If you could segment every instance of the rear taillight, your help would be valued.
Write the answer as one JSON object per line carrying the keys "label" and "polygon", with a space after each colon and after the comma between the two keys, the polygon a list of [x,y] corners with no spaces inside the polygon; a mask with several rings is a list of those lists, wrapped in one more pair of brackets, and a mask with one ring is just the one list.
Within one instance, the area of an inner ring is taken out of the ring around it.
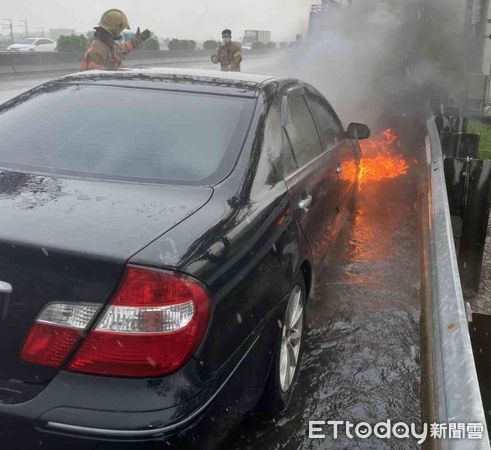
{"label": "rear taillight", "polygon": [[81,337],[84,331],[99,310],[101,305],[58,303],[50,303],[43,310],[36,320],[30,331],[22,349],[21,358],[27,362],[54,367],[60,367]]}
{"label": "rear taillight", "polygon": [[[68,365],[69,370],[96,374],[135,377],[164,375],[181,367],[190,359],[203,339],[209,319],[209,296],[203,285],[197,281],[180,274],[137,267],[128,267],[118,290],[110,303],[80,346]],[[76,343],[79,336],[71,341]],[[28,359],[25,361],[36,362]]]}
{"label": "rear taillight", "polygon": [[158,376],[177,370],[192,356],[201,342],[207,326],[209,314],[209,297],[204,287],[198,282],[179,274],[133,267],[129,267],[121,285],[113,300],[80,348],[69,365],[70,370],[82,372],[120,376]]}

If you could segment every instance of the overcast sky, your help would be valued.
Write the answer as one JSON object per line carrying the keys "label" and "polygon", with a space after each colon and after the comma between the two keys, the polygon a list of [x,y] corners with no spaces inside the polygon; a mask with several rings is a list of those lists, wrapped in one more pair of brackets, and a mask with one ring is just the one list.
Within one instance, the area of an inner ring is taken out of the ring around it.
{"label": "overcast sky", "polygon": [[0,0],[2,4],[0,10],[1,18],[13,18],[14,32],[23,32],[20,19],[27,19],[32,35],[41,33],[36,29],[43,27],[46,31],[50,28],[74,28],[78,31],[87,31],[96,24],[104,10],[111,8],[118,8],[124,10],[128,16],[131,27],[149,28],[161,37],[189,38],[200,40],[219,37],[222,28],[231,28],[234,33],[234,39],[238,39],[242,34],[244,29],[261,29],[272,30],[273,34],[272,39],[276,41],[293,39],[296,33],[305,33],[312,0],[116,0],[76,0]]}

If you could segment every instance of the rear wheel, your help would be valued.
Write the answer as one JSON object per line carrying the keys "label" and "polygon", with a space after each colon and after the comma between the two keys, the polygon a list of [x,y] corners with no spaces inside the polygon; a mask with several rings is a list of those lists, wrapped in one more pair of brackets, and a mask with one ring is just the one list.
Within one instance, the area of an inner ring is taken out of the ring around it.
{"label": "rear wheel", "polygon": [[281,413],[287,408],[293,393],[295,383],[298,376],[302,354],[305,325],[305,316],[306,294],[305,283],[303,278],[300,274],[296,280],[289,296],[288,303],[281,324],[281,330],[276,342],[273,365],[271,369],[263,397],[260,404],[260,410],[270,417]]}

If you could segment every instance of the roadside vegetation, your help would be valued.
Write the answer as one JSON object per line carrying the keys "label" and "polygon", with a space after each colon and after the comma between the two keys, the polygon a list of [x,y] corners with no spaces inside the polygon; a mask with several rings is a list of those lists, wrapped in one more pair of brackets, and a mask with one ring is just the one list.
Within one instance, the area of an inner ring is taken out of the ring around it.
{"label": "roadside vegetation", "polygon": [[168,45],[169,50],[174,51],[192,51],[196,50],[197,46],[197,43],[193,40],[175,39],[171,39],[171,40]]}
{"label": "roadside vegetation", "polygon": [[[93,32],[89,32],[85,35],[74,35],[60,36],[57,41],[57,50],[60,52],[81,52],[85,51],[88,47],[93,36]],[[160,50],[160,45],[158,40],[154,34],[152,37],[143,43],[142,48],[144,50]]]}
{"label": "roadside vegetation", "polygon": [[[64,36],[60,36],[57,41],[57,50],[60,52],[83,52],[88,48],[93,36],[93,31],[84,34]],[[184,51],[193,52],[198,49],[197,41],[185,39],[167,38],[162,41],[164,48],[166,47],[171,51]],[[279,48],[284,49],[298,44],[298,42],[282,42],[279,44],[272,42],[265,43],[261,42],[254,42],[252,45],[252,50],[258,53],[265,52],[274,51]],[[141,48],[144,50],[158,51],[161,47],[158,37],[153,34],[151,38],[144,42]],[[212,40],[207,40],[202,43],[203,50],[214,51],[220,45],[220,41]]]}
{"label": "roadside vegetation", "polygon": [[468,127],[468,133],[476,133],[480,135],[479,156],[480,159],[491,159],[491,124],[482,122],[478,120],[469,120]]}
{"label": "roadside vegetation", "polygon": [[89,44],[90,40],[87,36],[81,35],[70,35],[68,36],[59,36],[57,43],[57,50],[61,52],[81,52],[86,50]]}

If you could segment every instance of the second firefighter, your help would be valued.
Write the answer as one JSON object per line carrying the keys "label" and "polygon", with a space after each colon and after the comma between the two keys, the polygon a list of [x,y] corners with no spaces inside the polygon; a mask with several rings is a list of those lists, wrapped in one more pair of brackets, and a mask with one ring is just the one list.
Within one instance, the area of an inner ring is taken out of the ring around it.
{"label": "second firefighter", "polygon": [[211,57],[211,61],[215,64],[219,63],[222,71],[232,71],[241,72],[241,67],[242,55],[240,46],[236,43],[232,42],[232,35],[231,30],[227,29],[222,32],[222,41],[215,53]]}

